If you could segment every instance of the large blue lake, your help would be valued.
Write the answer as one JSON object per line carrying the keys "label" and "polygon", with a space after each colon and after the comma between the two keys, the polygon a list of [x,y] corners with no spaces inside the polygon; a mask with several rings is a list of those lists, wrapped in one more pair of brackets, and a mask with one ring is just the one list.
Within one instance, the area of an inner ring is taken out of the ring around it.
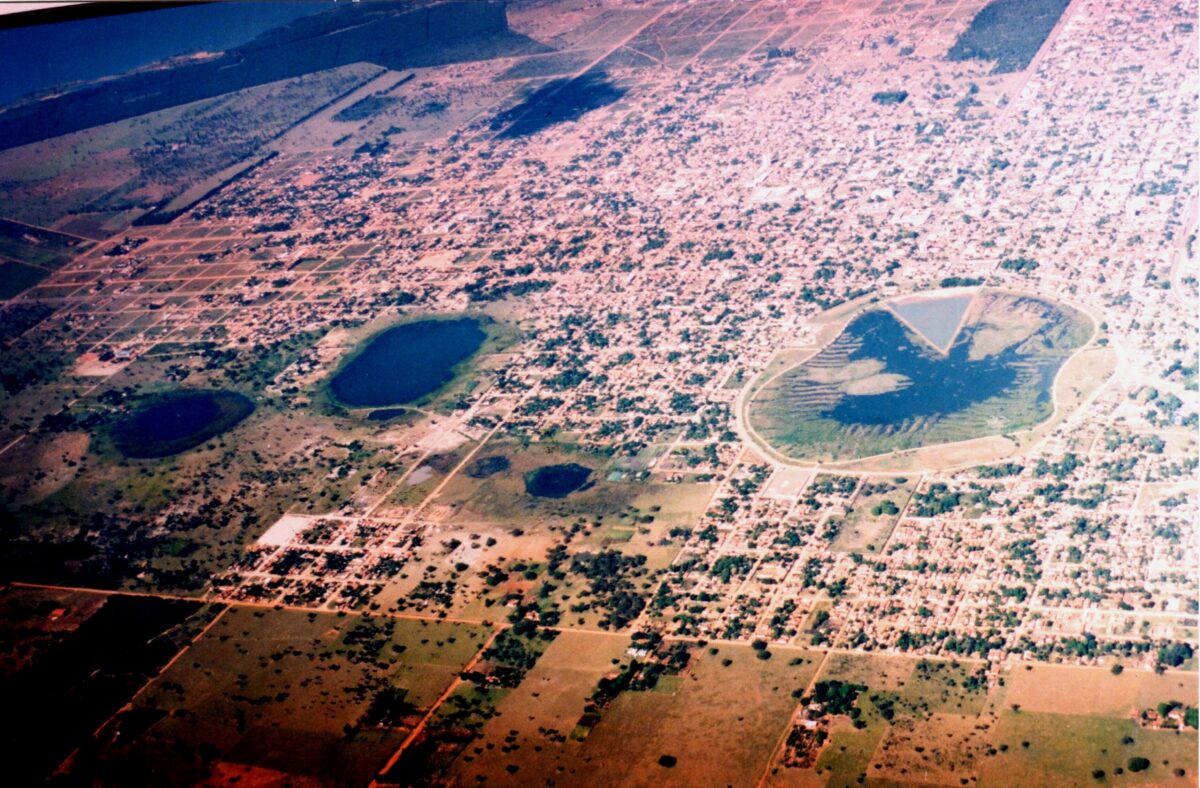
{"label": "large blue lake", "polygon": [[[1018,364],[1028,367],[1028,360],[1011,347],[998,354],[975,360],[969,358],[972,329],[965,329],[946,355],[937,354],[915,339],[891,313],[880,310],[866,313],[850,323],[845,333],[862,344],[849,354],[849,360],[876,359],[885,362],[885,372],[902,375],[909,379],[909,384],[897,390],[884,393],[843,397],[819,414],[845,424],[894,425],[913,418],[945,415],[958,412],[976,403],[1004,394],[1019,378]],[[1047,397],[1054,372],[1058,365],[1057,361],[1046,364],[1037,382],[1039,399]]]}
{"label": "large blue lake", "polygon": [[280,2],[207,3],[177,7],[142,9],[133,12],[23,27],[0,31],[0,51],[7,51],[5,80],[0,81],[0,104],[60,83],[111,76],[165,58],[193,51],[222,51],[245,43],[265,31],[298,18],[334,8],[333,2]]}
{"label": "large blue lake", "polygon": [[[1052,415],[1054,376],[1074,351],[1086,343],[1091,335],[1086,315],[1039,298],[986,291],[976,294],[971,306],[957,295],[922,300],[902,318],[892,302],[855,316],[835,339],[813,357],[767,381],[751,401],[748,417],[757,433],[789,457],[842,459],[868,457],[925,446],[961,441],[1031,427]],[[926,331],[948,345],[937,348]],[[958,328],[965,309],[967,320]]]}
{"label": "large blue lake", "polygon": [[343,404],[355,407],[379,407],[414,402],[434,393],[453,379],[456,366],[473,355],[487,337],[480,320],[473,318],[460,318],[451,320],[426,320],[400,325],[385,331],[370,340],[366,347],[337,373],[329,384],[332,394]]}

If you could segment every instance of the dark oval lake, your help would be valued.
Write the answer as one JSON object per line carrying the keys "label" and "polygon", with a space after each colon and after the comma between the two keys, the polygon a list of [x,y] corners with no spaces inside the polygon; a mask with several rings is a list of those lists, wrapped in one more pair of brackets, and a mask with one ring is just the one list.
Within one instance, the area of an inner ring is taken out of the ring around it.
{"label": "dark oval lake", "polygon": [[526,492],[531,495],[544,498],[563,498],[570,494],[583,488],[588,482],[592,473],[591,469],[575,463],[566,463],[539,467],[523,475]]}
{"label": "dark oval lake", "polygon": [[119,422],[113,429],[114,442],[121,453],[130,458],[157,458],[177,454],[199,445],[235,426],[253,412],[255,407],[252,401],[240,393],[227,391],[195,390],[171,392],[157,396]]}
{"label": "dark oval lake", "polygon": [[339,402],[354,407],[377,407],[415,402],[437,391],[453,379],[456,365],[469,358],[479,349],[486,337],[481,321],[475,318],[460,318],[452,320],[425,320],[400,325],[382,332],[370,340],[363,350],[340,370],[330,382],[330,389]]}

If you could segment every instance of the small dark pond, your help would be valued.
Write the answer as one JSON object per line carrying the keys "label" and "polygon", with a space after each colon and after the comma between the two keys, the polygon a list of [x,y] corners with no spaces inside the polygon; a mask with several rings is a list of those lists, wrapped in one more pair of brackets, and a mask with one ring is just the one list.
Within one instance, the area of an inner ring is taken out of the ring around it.
{"label": "small dark pond", "polygon": [[159,458],[181,453],[231,429],[254,411],[255,406],[249,398],[237,392],[214,390],[184,390],[159,395],[115,425],[112,434],[118,450],[129,458]]}
{"label": "small dark pond", "polygon": [[592,473],[591,469],[575,463],[566,463],[539,467],[523,475],[526,492],[531,495],[544,498],[562,498],[585,487],[588,483]]}
{"label": "small dark pond", "polygon": [[508,470],[511,466],[509,458],[499,455],[494,455],[477,458],[464,470],[470,478],[483,479]]}
{"label": "small dark pond", "polygon": [[379,422],[387,421],[404,415],[408,412],[406,408],[386,408],[373,410],[368,413],[366,417],[366,421]]}
{"label": "small dark pond", "polygon": [[357,407],[377,407],[414,402],[437,391],[453,379],[456,365],[469,358],[479,349],[486,337],[480,320],[473,318],[461,318],[450,320],[425,320],[400,325],[382,332],[369,341],[365,348],[336,374],[330,382],[330,389],[337,400],[346,405]]}

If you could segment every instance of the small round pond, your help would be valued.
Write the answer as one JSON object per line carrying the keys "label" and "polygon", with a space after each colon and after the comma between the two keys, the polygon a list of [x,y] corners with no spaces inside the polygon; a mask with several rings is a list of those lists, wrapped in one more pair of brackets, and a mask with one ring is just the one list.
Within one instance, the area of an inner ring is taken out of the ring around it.
{"label": "small round pond", "polygon": [[576,463],[567,463],[539,467],[524,474],[524,485],[527,493],[536,497],[547,498],[564,498],[588,485],[592,473],[591,469]]}

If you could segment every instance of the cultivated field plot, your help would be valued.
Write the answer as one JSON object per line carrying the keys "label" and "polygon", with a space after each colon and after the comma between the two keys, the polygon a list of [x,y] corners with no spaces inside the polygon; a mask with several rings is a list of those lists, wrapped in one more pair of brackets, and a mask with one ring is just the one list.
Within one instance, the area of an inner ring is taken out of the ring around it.
{"label": "cultivated field plot", "polygon": [[3,645],[0,682],[9,712],[21,718],[21,724],[10,732],[0,749],[8,759],[15,783],[32,784],[64,762],[75,748],[88,745],[93,732],[123,705],[217,613],[217,609],[195,602],[47,589],[11,587],[0,596],[0,641]]}
{"label": "cultivated field plot", "polygon": [[[796,704],[792,691],[805,688],[815,672],[818,653],[786,648],[773,648],[771,660],[759,660],[749,646],[721,644],[716,654],[700,648],[680,682],[648,692],[623,692],[604,713],[562,776],[584,775],[592,785],[643,785],[754,784],[764,771]],[[675,765],[667,768],[658,762],[663,755],[675,757]]]}
{"label": "cultivated field plot", "polygon": [[[621,661],[628,662],[629,637],[568,631],[557,636],[519,686],[504,695],[494,706],[498,715],[484,725],[481,736],[460,755],[449,772],[451,780],[470,785],[483,776],[490,782],[504,782],[513,773],[525,785],[540,785],[549,780],[567,780],[567,769],[575,767],[582,743],[570,737],[601,677],[615,673]],[[517,772],[508,772],[508,766],[518,764]]]}
{"label": "cultivated field plot", "polygon": [[467,625],[247,608],[231,609],[169,669],[151,684],[121,723],[121,736],[111,742],[98,759],[97,774],[114,779],[138,779],[168,772],[185,781],[203,781],[222,762],[359,785],[369,780],[423,712],[434,702],[486,640],[486,630]]}

